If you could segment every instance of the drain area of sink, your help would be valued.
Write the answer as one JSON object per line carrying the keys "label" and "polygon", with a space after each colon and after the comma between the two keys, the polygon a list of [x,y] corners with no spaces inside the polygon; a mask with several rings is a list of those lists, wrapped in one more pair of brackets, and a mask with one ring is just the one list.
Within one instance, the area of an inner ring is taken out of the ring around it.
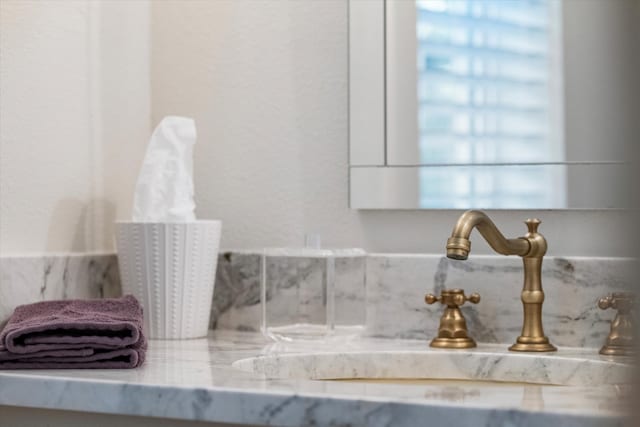
{"label": "drain area of sink", "polygon": [[[481,380],[442,379],[408,378],[351,378],[349,379],[332,379],[328,381],[359,384],[395,385],[421,386],[450,387],[474,387],[481,386],[484,388],[499,388],[515,386],[522,386],[531,385],[530,383],[520,382]],[[554,386],[556,385],[544,384],[547,386]]]}

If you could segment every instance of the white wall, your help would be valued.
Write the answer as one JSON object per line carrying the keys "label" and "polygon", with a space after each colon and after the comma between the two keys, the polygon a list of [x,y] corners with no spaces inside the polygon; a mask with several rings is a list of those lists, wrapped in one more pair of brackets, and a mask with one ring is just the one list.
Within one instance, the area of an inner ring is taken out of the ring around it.
{"label": "white wall", "polygon": [[[132,189],[150,129],[149,97],[153,106],[152,121],[154,125],[167,113],[195,116],[200,137],[196,148],[196,192],[199,217],[223,219],[223,246],[230,249],[301,244],[305,232],[320,233],[327,246],[361,246],[371,251],[443,253],[445,241],[460,211],[354,211],[347,208],[347,0],[302,1],[162,1],[96,2],[3,0],[0,5],[0,252],[111,250],[112,219],[129,217]],[[523,233],[522,219],[535,215],[544,221],[540,229],[549,239],[550,253],[557,255],[627,255],[626,239],[616,234],[625,217],[621,212],[589,211],[558,211],[554,212],[491,212],[492,217],[508,236]],[[491,250],[476,237],[473,252],[486,254]],[[152,38],[151,65],[148,50]]]}
{"label": "white wall", "polygon": [[150,117],[149,50],[149,4],[145,1],[124,2],[114,1],[45,1],[1,0],[0,5],[0,160],[0,253],[56,251],[98,251],[112,248],[111,225],[115,217],[130,210],[131,192],[148,134]]}
{"label": "white wall", "polygon": [[[200,133],[196,149],[196,192],[199,217],[223,219],[223,246],[227,248],[255,248],[265,246],[301,244],[305,232],[320,232],[326,245],[363,247],[372,251],[417,252],[443,253],[446,240],[459,213],[455,211],[356,211],[347,209],[347,2],[343,0],[305,2],[231,1],[209,2],[164,1],[152,3],[153,44],[152,67],[153,123],[170,113],[194,116]],[[507,235],[520,235],[525,231],[521,221],[530,216],[539,216],[543,221],[541,230],[549,240],[549,253],[557,255],[627,255],[626,240],[616,234],[626,215],[619,212],[587,211],[501,212],[490,214]],[[489,247],[476,237],[474,244],[474,253],[490,253]]]}

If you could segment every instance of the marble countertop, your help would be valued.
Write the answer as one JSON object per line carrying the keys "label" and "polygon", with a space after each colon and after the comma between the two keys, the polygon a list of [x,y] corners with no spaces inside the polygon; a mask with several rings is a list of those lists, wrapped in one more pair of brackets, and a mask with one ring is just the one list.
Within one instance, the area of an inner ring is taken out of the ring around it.
{"label": "marble countertop", "polygon": [[[151,341],[146,364],[136,370],[88,370],[0,371],[0,405],[6,405],[91,412],[258,425],[301,426],[369,425],[376,426],[412,426],[417,424],[442,425],[506,426],[511,425],[542,426],[622,426],[627,424],[623,415],[631,385],[573,386],[551,386],[515,384],[497,386],[484,383],[436,384],[394,384],[315,380],[270,375],[255,369],[255,360],[275,360],[283,354],[325,353],[339,351],[348,358],[350,353],[405,352],[414,356],[441,351],[429,349],[425,341],[378,339],[368,338],[339,344],[313,343],[302,345],[269,344],[260,334],[217,330],[205,339],[181,341]],[[555,356],[566,360],[578,358],[592,364],[608,360],[593,350],[561,348]],[[505,346],[480,344],[475,354],[493,354],[493,363],[499,364]],[[451,364],[464,368],[466,357],[457,357]],[[536,354],[518,355],[536,364]],[[378,363],[384,363],[385,358],[377,357]]]}

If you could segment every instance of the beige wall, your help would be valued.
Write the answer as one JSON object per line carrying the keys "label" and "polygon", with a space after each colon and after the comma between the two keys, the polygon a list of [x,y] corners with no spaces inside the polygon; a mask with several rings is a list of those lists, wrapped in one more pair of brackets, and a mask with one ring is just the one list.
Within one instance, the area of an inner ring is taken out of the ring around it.
{"label": "beige wall", "polygon": [[[320,232],[325,244],[339,246],[361,246],[372,251],[443,253],[446,240],[459,211],[356,211],[348,209],[347,141],[347,2],[343,0],[306,2],[232,1],[208,2],[162,1],[153,4],[152,34],[154,42],[152,60],[153,122],[165,115],[179,113],[195,117],[199,131],[199,141],[196,147],[196,192],[199,217],[223,219],[223,246],[227,248],[255,248],[265,246],[300,245],[306,232]],[[520,235],[525,230],[521,220],[534,215],[544,220],[540,230],[549,238],[550,253],[558,255],[627,255],[624,238],[617,237],[618,226],[625,218],[621,212],[584,211],[500,212],[490,214],[507,235]],[[489,253],[490,249],[480,238],[474,238],[474,253]]]}
{"label": "beige wall", "polygon": [[0,253],[70,251],[99,251],[112,248],[111,225],[117,215],[129,215],[132,188],[149,130],[149,4],[145,1],[46,1],[1,0],[0,8]]}
{"label": "beige wall", "polygon": [[[360,246],[372,251],[441,253],[458,211],[354,211],[347,208],[347,4],[346,0],[296,1],[169,1],[144,2],[30,2],[7,0],[1,1],[0,202],[0,252],[113,250],[110,238],[112,218],[130,216],[131,193],[150,126],[169,113],[195,117],[199,135],[195,150],[197,216],[224,220],[222,245],[226,248],[251,248],[301,244],[306,232],[320,233],[326,246]],[[625,238],[616,234],[624,216],[621,212],[583,211],[502,212],[490,214],[507,235],[523,233],[522,219],[535,215],[544,220],[541,231],[547,235],[552,255],[626,255]],[[487,253],[491,250],[478,238],[474,239],[474,253]]]}
{"label": "beige wall", "polygon": [[[566,158],[570,160],[628,160],[629,145],[635,146],[640,140],[640,52],[638,47],[640,40],[640,2],[633,0],[604,1],[600,0],[563,0],[563,16],[564,60],[565,122]],[[578,169],[568,170],[568,200],[570,206],[585,206],[585,199],[597,206],[604,206],[611,197],[610,179],[604,174],[598,177],[596,173],[585,186],[584,177]]]}

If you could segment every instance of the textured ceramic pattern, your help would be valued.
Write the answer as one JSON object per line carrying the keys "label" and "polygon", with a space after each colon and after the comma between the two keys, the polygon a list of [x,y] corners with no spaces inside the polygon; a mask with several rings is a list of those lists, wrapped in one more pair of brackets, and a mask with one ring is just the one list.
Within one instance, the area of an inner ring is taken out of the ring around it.
{"label": "textured ceramic pattern", "polygon": [[117,240],[123,292],[135,295],[145,308],[145,326],[151,338],[170,339],[203,337],[207,334],[214,287],[214,271],[216,267],[220,232],[220,221],[199,221],[190,223],[119,223],[117,229]]}

